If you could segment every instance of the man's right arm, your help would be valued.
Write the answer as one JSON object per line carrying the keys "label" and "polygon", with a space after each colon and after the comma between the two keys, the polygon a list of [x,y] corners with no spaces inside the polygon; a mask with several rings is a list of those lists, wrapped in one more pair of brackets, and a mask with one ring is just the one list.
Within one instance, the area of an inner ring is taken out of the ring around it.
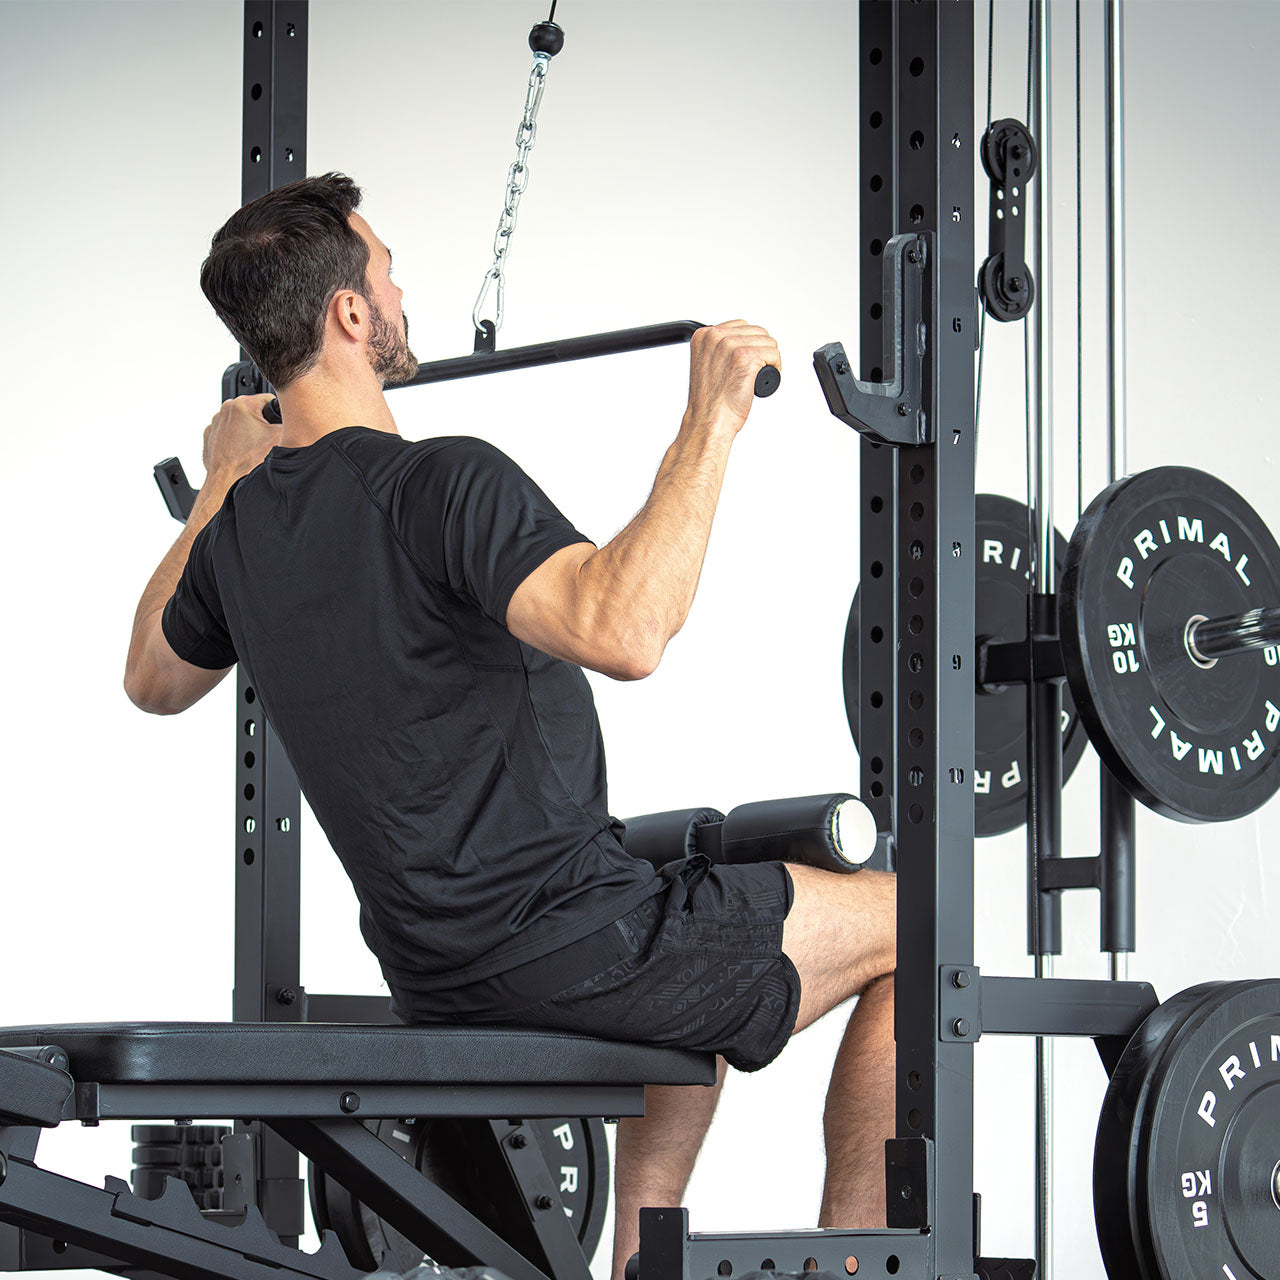
{"label": "man's right arm", "polygon": [[506,620],[512,635],[541,650],[620,680],[640,679],[654,671],[668,642],[683,626],[695,595],[732,444],[751,409],[756,373],[766,364],[781,366],[776,344],[765,330],[739,321],[697,331],[691,343],[690,401],[676,439],[666,453],[648,501],[634,519],[603,548],[580,543],[557,552],[526,578],[512,597]]}

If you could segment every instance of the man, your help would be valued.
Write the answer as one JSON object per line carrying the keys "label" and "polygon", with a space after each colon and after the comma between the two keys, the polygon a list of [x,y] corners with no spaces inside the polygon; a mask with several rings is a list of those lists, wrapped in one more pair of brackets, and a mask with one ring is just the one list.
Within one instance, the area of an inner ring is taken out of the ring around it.
{"label": "man", "polygon": [[[278,391],[283,429],[263,420],[264,396],[227,401],[205,432],[206,479],[184,531],[147,586],[135,620],[124,685],[137,706],[162,715],[185,710],[244,659],[317,817],[357,889],[363,936],[378,958],[400,1018],[552,1027],[713,1051],[749,1071],[770,1062],[792,1033],[856,993],[860,997],[836,1061],[824,1119],[829,1159],[821,1225],[883,1226],[883,1140],[892,1132],[894,878],[866,871],[851,877],[781,863],[715,868],[696,857],[657,872],[622,849],[623,825],[609,817],[600,731],[583,666],[624,681],[651,674],[692,603],[731,446],[751,411],[755,373],[781,358],[766,330],[736,320],[693,335],[689,404],[643,510],[603,548],[578,533],[529,478],[497,449],[465,436],[403,441],[382,391],[416,372],[389,252],[356,210],[361,192],[346,176],[331,174],[282,187],[239,210],[215,236],[200,281],[213,306]],[[680,1202],[720,1089],[650,1088],[645,1119],[621,1123],[616,1168],[615,1276],[638,1245],[638,1208]]]}

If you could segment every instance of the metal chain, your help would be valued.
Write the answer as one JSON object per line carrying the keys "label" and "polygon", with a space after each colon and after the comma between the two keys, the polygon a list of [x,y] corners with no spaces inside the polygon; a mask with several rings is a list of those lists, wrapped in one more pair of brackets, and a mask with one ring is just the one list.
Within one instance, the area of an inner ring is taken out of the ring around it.
{"label": "metal chain", "polygon": [[536,139],[537,115],[543,95],[550,58],[547,53],[535,53],[529,80],[523,116],[516,134],[517,157],[509,168],[503,208],[494,239],[494,262],[485,275],[473,309],[473,324],[478,332],[483,332],[482,311],[489,293],[496,281],[496,313],[494,321],[495,335],[503,323],[505,286],[504,267],[516,225],[520,198],[527,187],[529,178],[528,160]]}

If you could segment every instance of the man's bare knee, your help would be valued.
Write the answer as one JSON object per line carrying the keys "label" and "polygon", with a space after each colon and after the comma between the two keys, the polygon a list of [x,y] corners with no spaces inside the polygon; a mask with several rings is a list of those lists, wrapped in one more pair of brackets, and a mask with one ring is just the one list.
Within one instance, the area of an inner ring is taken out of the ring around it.
{"label": "man's bare knee", "polygon": [[802,996],[797,1030],[851,997],[864,991],[871,982],[893,972],[896,956],[896,879],[889,873],[865,871],[850,876],[802,866],[790,866],[796,896],[784,926],[783,949],[800,973]]}

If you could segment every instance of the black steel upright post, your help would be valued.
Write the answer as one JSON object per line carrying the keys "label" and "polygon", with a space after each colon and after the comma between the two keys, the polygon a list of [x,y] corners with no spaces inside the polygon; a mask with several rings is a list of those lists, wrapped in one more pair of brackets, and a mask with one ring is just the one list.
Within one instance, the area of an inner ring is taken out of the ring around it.
{"label": "black steel upright post", "polygon": [[863,0],[860,18],[862,345],[864,374],[877,382],[882,330],[882,249],[894,233],[920,232],[931,245],[922,406],[930,443],[899,448],[862,442],[861,534],[863,579],[861,703],[862,785],[882,828],[891,832],[898,867],[897,1052],[897,1135],[889,1159],[909,1165],[917,1194],[890,1196],[889,1225],[930,1227],[936,1253],[929,1275],[970,1276],[974,1269],[972,1024],[942,1024],[941,975],[973,966],[974,567],[975,563],[973,378],[976,316],[973,215],[973,8],[969,2]]}
{"label": "black steel upright post", "polygon": [[[302,1020],[305,1011],[300,995],[300,789],[292,765],[258,702],[252,675],[242,662],[237,673],[236,740],[237,776],[234,991],[232,1019],[247,1022]],[[244,13],[242,204],[278,186],[305,175],[306,139],[308,0],[245,0]],[[257,1201],[270,1228],[293,1244],[304,1229],[303,1196],[296,1150],[262,1125],[251,1125],[257,1140]]]}

